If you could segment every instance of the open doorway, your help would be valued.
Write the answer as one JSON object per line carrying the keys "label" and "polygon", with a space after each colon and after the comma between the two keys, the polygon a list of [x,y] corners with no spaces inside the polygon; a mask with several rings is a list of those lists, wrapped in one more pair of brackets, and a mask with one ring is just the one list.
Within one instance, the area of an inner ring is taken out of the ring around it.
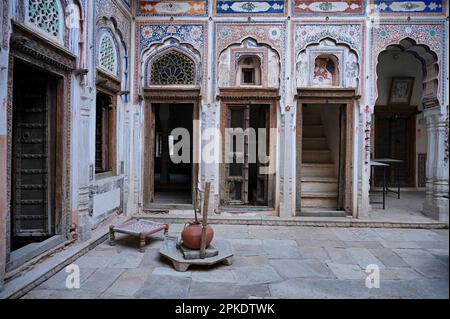
{"label": "open doorway", "polygon": [[336,104],[304,104],[302,111],[302,164],[301,191],[301,209],[304,214],[311,212],[316,213],[330,211],[339,211],[344,212],[345,170],[345,163],[344,159],[346,146],[345,139],[345,123],[346,105]]}
{"label": "open doorway", "polygon": [[33,243],[42,242],[55,234],[56,159],[56,111],[58,78],[40,69],[34,67],[18,59],[14,59],[13,80],[12,146],[11,169],[11,252]]}
{"label": "open doorway", "polygon": [[[224,142],[225,159],[223,174],[225,178],[222,181],[221,204],[225,206],[229,205],[236,206],[272,206],[272,195],[273,188],[271,176],[265,172],[268,163],[260,162],[264,155],[269,157],[270,147],[270,104],[250,105],[225,105],[225,129],[231,129],[230,133],[224,132],[226,134],[230,134],[229,139],[230,143],[228,151]],[[239,147],[238,142],[243,142],[243,147]],[[265,150],[265,154],[258,156],[258,154]],[[265,137],[261,135],[264,130]],[[252,133],[254,138],[250,138]],[[260,145],[260,143],[265,143],[265,145]]]}
{"label": "open doorway", "polygon": [[[159,204],[192,204],[193,178],[193,110],[194,106],[192,103],[182,104],[152,104],[152,109],[154,116],[154,196],[153,202]],[[180,137],[173,135],[173,129],[181,129],[188,133],[189,141],[183,140],[186,146],[183,151],[189,150],[189,160],[178,162],[172,160],[171,155],[176,155],[173,151],[173,146],[180,141]]]}

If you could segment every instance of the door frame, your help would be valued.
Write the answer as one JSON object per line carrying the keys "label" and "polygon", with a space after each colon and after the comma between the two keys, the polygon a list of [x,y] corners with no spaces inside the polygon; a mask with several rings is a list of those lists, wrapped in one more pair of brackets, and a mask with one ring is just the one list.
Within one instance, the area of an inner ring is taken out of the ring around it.
{"label": "door frame", "polygon": [[[221,160],[219,172],[219,179],[220,183],[219,188],[219,207],[230,207],[227,205],[222,205],[222,199],[225,192],[225,168],[224,157],[225,145],[224,141],[225,133],[225,127],[227,120],[227,110],[229,106],[250,105],[259,105],[264,104],[269,105],[269,127],[277,129],[277,122],[276,113],[278,102],[280,99],[279,90],[275,88],[247,87],[243,88],[219,88],[219,94],[217,95],[217,99],[220,103],[220,130],[222,138],[220,150],[220,158]],[[271,209],[277,210],[278,204],[278,199],[275,192],[276,186],[276,173],[269,175],[268,186],[268,206],[257,206],[263,208],[267,207]],[[269,135],[269,146],[274,148],[272,153],[276,154],[276,139],[274,142]],[[255,207],[253,206],[238,206],[237,204],[236,208],[239,207],[244,210],[248,207]],[[275,168],[277,163],[273,163]],[[275,157],[274,161],[276,161],[276,155]]]}
{"label": "door frame", "polygon": [[[146,209],[152,208],[154,198],[154,159],[155,133],[154,135],[155,122],[153,108],[153,104],[193,104],[193,121],[199,121],[199,114],[201,98],[200,92],[200,88],[194,87],[167,87],[159,86],[157,87],[147,87],[143,89],[143,96],[145,100],[144,111],[144,127],[143,150],[143,170],[142,174],[143,182],[143,208]],[[195,202],[196,190],[198,186],[199,163],[198,159],[199,151],[199,134],[200,127],[196,127],[193,122],[192,151],[192,156],[193,160],[192,167],[192,204],[188,204],[193,206]],[[178,206],[176,205],[166,204],[170,206]],[[180,204],[180,206],[185,206],[185,204]]]}
{"label": "door frame", "polygon": [[[13,118],[13,102],[14,60],[19,60],[55,77],[57,81],[56,88],[55,123],[55,169],[54,226],[55,237],[60,237],[64,240],[70,240],[71,200],[71,124],[72,108],[71,93],[72,81],[71,76],[76,67],[76,56],[63,47],[56,45],[34,32],[23,24],[12,21],[12,31],[10,41],[8,76],[7,135],[7,181],[6,185],[7,203],[11,203],[12,195],[12,140]],[[13,213],[9,204],[7,207],[6,258],[9,262],[11,250],[11,220]],[[54,241],[55,246],[61,241]]]}
{"label": "door frame", "polygon": [[344,179],[339,182],[339,189],[338,194],[343,194],[342,202],[345,212],[351,214],[355,217],[356,211],[353,206],[353,192],[352,188],[353,170],[354,165],[353,161],[354,145],[354,128],[353,128],[355,100],[359,99],[361,95],[357,95],[356,89],[350,88],[298,88],[296,97],[297,103],[296,126],[296,201],[295,199],[297,213],[301,211],[301,191],[302,169],[302,134],[303,126],[302,109],[305,104],[332,104],[345,105],[345,115],[346,119],[345,126],[341,132],[345,137],[345,150],[340,155],[340,161],[346,165],[343,167]]}

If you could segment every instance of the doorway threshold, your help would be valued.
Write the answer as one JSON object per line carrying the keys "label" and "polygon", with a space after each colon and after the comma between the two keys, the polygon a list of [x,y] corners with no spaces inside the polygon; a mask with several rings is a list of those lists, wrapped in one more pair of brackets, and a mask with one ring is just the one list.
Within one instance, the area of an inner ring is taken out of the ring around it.
{"label": "doorway threshold", "polygon": [[316,209],[310,208],[312,209],[304,209],[301,211],[296,212],[296,216],[305,217],[333,217],[331,218],[338,217],[346,217],[349,215],[344,211],[340,210],[322,209]]}
{"label": "doorway threshold", "polygon": [[147,211],[152,211],[156,210],[157,211],[161,211],[178,210],[193,210],[194,208],[193,204],[179,203],[152,203],[142,210]]}
{"label": "doorway threshold", "polygon": [[24,264],[30,260],[55,247],[63,243],[66,239],[61,235],[55,235],[41,242],[31,243],[14,251],[10,252],[9,259],[6,266],[6,271],[8,272],[15,269]]}

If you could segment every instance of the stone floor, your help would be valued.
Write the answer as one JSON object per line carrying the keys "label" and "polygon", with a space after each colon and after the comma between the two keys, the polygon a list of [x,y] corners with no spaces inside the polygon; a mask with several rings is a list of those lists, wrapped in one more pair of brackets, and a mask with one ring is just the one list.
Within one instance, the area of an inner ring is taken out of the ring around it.
{"label": "stone floor", "polygon": [[[232,266],[219,265],[205,268],[194,267],[183,273],[175,271],[169,263],[158,254],[163,241],[163,235],[157,235],[148,241],[146,253],[138,253],[138,242],[133,238],[118,235],[117,246],[111,247],[106,241],[74,262],[80,267],[80,289],[67,289],[65,285],[67,274],[63,270],[28,293],[24,298],[353,298],[449,298],[449,230],[358,228],[327,228],[317,227],[222,225],[214,225],[216,237],[230,240],[234,249],[234,262]],[[377,264],[380,270],[380,287],[370,289],[365,286],[367,264]],[[171,233],[178,234],[183,225],[171,225]]]}
{"label": "stone floor", "polygon": [[[371,204],[372,209],[368,212],[367,216],[361,216],[360,220],[381,221],[410,222],[435,222],[436,220],[426,216],[422,212],[423,205],[425,201],[425,191],[414,191],[402,189],[400,199],[398,199],[397,194],[391,193],[389,192],[386,198],[386,209],[382,210],[382,204]],[[378,194],[371,199],[374,201],[382,201],[381,194]]]}

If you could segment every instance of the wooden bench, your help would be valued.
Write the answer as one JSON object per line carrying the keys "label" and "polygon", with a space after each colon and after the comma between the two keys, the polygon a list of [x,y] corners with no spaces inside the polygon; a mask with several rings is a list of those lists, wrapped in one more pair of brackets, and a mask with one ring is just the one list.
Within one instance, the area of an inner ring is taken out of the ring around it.
{"label": "wooden bench", "polygon": [[121,233],[139,237],[140,241],[140,245],[139,252],[145,252],[145,246],[146,238],[155,233],[160,231],[164,231],[164,235],[167,235],[169,229],[169,225],[151,221],[147,220],[137,219],[132,219],[122,224],[117,226],[110,226],[109,233],[109,242],[111,246],[115,246],[115,233]]}

